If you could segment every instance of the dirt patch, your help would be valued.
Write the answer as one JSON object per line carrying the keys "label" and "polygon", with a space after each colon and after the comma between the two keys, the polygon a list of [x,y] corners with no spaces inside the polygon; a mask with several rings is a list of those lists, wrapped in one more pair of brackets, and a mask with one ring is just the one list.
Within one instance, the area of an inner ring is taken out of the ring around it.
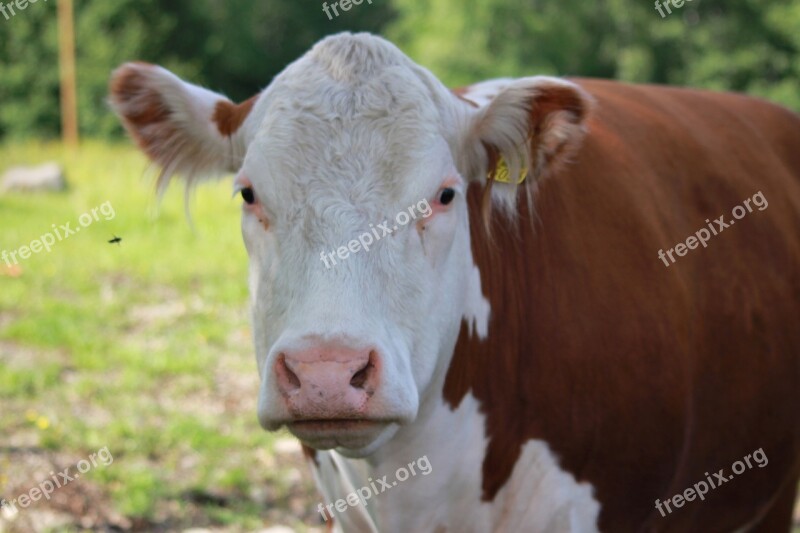
{"label": "dirt patch", "polygon": [[[0,447],[0,465],[2,473],[0,480],[0,492],[15,501],[12,506],[7,505],[0,515],[0,531],[11,533],[26,533],[70,526],[93,530],[129,529],[132,522],[115,512],[104,492],[91,481],[91,470],[83,478],[77,477],[56,489],[46,499],[41,496],[40,484],[55,477],[60,483],[63,478],[57,474],[69,468],[68,476],[72,477],[76,474],[75,465],[85,458],[31,448]],[[30,502],[25,508],[19,500],[21,495],[38,497],[38,501]],[[37,489],[37,493],[30,492]]]}

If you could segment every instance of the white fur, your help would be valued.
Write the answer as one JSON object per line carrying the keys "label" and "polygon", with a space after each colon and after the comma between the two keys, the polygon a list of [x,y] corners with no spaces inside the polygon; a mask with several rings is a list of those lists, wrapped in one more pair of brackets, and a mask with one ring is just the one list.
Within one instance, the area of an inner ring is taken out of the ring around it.
{"label": "white fur", "polygon": [[504,90],[517,80],[511,78],[498,78],[477,83],[469,86],[462,95],[466,99],[476,104],[480,107],[486,107]]}
{"label": "white fur", "polygon": [[[256,344],[262,369],[271,369],[277,354],[309,337],[356,339],[380,347],[385,367],[383,383],[370,401],[376,411],[406,424],[416,418],[420,395],[432,379],[441,351],[452,351],[452,346],[442,346],[444,331],[454,341],[464,308],[464,292],[472,264],[463,186],[454,209],[431,218],[422,234],[411,225],[376,243],[373,248],[327,270],[319,259],[320,251],[335,248],[424,198],[433,201],[443,180],[458,173],[452,154],[453,134],[446,129],[460,105],[449,91],[388,43],[364,36],[339,36],[324,41],[290,67],[264,92],[264,119],[244,163],[243,173],[251,179],[270,219],[277,245],[253,258],[259,272],[252,275]],[[288,417],[272,372],[262,371],[261,422],[272,430]],[[245,215],[244,232],[247,242],[263,241],[263,228]],[[347,451],[352,455],[366,454],[365,449]],[[353,58],[343,65],[341,57]]]}
{"label": "white fur", "polygon": [[[388,474],[390,481],[398,468],[427,455],[431,468],[430,475],[418,474],[369,500],[367,506],[348,507],[346,513],[336,513],[335,520],[344,531],[365,531],[372,527],[382,531],[436,531],[438,527],[448,531],[482,531],[547,533],[555,531],[561,532],[586,533],[596,531],[600,507],[594,498],[592,487],[585,483],[578,483],[572,475],[563,471],[546,443],[536,440],[525,443],[510,479],[490,504],[481,500],[482,465],[488,442],[485,435],[485,418],[476,399],[468,394],[455,411],[440,402],[429,418],[392,441],[366,462],[342,458],[336,451],[317,452],[323,473],[316,475],[327,502],[334,502],[368,483],[369,478],[376,479]],[[337,472],[329,465],[337,463]]]}
{"label": "white fur", "polygon": [[[362,485],[365,476],[383,474],[427,454],[433,468],[432,476],[415,476],[362,511],[351,510],[342,524],[351,530],[460,531],[545,531],[554,524],[572,531],[591,531],[599,509],[589,489],[564,472],[544,442],[527,442],[511,478],[492,503],[481,502],[482,462],[487,446],[480,404],[470,396],[454,411],[442,403],[442,387],[463,318],[480,338],[488,336],[489,304],[480,287],[480,275],[472,257],[465,191],[467,181],[485,179],[487,158],[480,141],[495,143],[516,173],[532,156],[519,150],[529,134],[529,107],[538,87],[560,81],[537,78],[493,82],[504,86],[489,102],[490,84],[476,88],[475,97],[484,105],[476,109],[457,98],[428,71],[416,65],[394,46],[374,36],[342,34],[325,39],[291,65],[266,89],[235,139],[218,139],[207,128],[208,116],[218,95],[196,88],[158,70],[148,74],[174,110],[173,117],[188,130],[175,146],[190,145],[190,154],[173,154],[166,171],[220,171],[238,163],[240,152],[247,149],[239,175],[251,181],[269,225],[245,209],[241,227],[249,255],[253,328],[261,385],[258,408],[261,425],[274,430],[290,419],[272,372],[278,352],[303,346],[311,339],[347,339],[377,347],[384,363],[381,383],[370,400],[371,413],[396,421],[363,442],[338,441],[319,444],[337,451],[321,452],[317,478],[329,502]],[[451,207],[426,220],[423,229],[411,224],[329,270],[319,260],[320,251],[334,249],[425,198],[433,205],[443,181],[454,178],[457,195]],[[503,201],[510,209],[515,197],[510,186]]]}

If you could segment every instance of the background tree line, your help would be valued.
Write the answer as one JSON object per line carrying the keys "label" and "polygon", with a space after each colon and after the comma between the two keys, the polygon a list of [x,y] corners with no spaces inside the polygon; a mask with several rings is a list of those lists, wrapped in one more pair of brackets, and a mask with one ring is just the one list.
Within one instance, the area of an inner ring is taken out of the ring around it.
{"label": "background tree line", "polygon": [[[281,70],[323,36],[345,30],[382,33],[451,86],[491,77],[543,74],[589,76],[747,92],[773,100],[800,111],[800,3],[796,0],[692,0],[663,19],[648,0],[377,0],[357,6],[330,21],[317,0],[75,0],[80,130],[84,136],[106,138],[122,133],[105,102],[110,70],[126,60],[143,60],[161,64],[185,78],[241,101],[260,90]],[[55,2],[37,2],[7,21],[0,18],[0,138],[56,137],[59,132],[57,44]]]}

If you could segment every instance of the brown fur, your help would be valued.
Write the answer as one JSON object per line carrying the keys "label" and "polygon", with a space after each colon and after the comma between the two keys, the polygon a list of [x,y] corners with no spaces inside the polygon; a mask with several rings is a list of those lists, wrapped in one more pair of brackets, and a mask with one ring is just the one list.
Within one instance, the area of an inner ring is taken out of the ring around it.
{"label": "brown fur", "polygon": [[216,105],[212,119],[216,124],[218,129],[223,136],[231,136],[240,128],[252,109],[259,96],[260,95],[256,95],[238,105],[225,100],[219,101]]}
{"label": "brown fur", "polygon": [[[480,221],[480,191],[474,186],[468,192],[474,253],[492,313],[488,338],[482,342],[462,330],[443,393],[454,408],[471,391],[487,415],[488,448],[483,465],[483,499],[491,501],[510,477],[523,445],[532,438],[546,441],[567,471],[594,486],[601,508],[600,527],[609,531],[728,531],[765,516],[788,531],[792,506],[777,497],[783,487],[796,485],[800,464],[800,156],[800,118],[781,107],[736,95],[575,79],[598,100],[583,145],[567,165],[539,185],[535,217],[522,201],[517,229],[494,217],[490,243]],[[762,447],[770,464],[750,470],[662,519],[653,502],[668,499],[723,467],[729,474],[731,463]],[[761,190],[769,203],[768,209],[751,213],[667,268],[657,255],[659,248],[669,249],[721,215],[729,222],[732,208]]]}
{"label": "brown fur", "polygon": [[[138,70],[123,68],[116,72],[111,79],[109,88],[112,102],[120,106],[128,102],[136,101],[137,105],[123,116],[123,125],[141,149],[154,161],[161,161],[163,146],[179,133],[169,121],[171,112],[163,101],[159,93],[148,85],[148,81]],[[149,129],[150,133],[145,135],[142,129],[158,123],[162,127]],[[136,65],[147,68],[153,68],[153,66],[139,61]]]}

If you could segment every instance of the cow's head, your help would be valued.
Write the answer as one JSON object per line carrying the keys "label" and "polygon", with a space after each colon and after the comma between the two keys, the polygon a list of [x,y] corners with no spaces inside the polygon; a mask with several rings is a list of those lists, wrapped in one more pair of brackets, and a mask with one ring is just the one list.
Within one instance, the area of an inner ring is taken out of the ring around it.
{"label": "cow's head", "polygon": [[[589,99],[575,84],[550,78],[527,78],[511,82],[482,107],[449,91],[429,72],[415,64],[391,44],[375,36],[343,34],[327,38],[282,73],[258,96],[237,106],[221,95],[187,84],[159,66],[127,63],[114,73],[111,83],[111,103],[143,151],[164,168],[162,183],[178,172],[191,183],[202,176],[236,173],[234,186],[242,195],[242,229],[249,256],[254,337],[261,380],[258,410],[261,424],[271,431],[286,425],[300,440],[317,449],[335,448],[351,456],[366,456],[416,418],[420,407],[441,394],[441,387],[463,318],[480,335],[486,335],[489,311],[472,257],[465,193],[469,182],[486,182],[501,163],[509,166],[512,183],[523,167],[531,168],[527,183],[532,185],[559,163],[582,136]],[[511,211],[516,206],[516,184],[493,182],[491,200]]]}

